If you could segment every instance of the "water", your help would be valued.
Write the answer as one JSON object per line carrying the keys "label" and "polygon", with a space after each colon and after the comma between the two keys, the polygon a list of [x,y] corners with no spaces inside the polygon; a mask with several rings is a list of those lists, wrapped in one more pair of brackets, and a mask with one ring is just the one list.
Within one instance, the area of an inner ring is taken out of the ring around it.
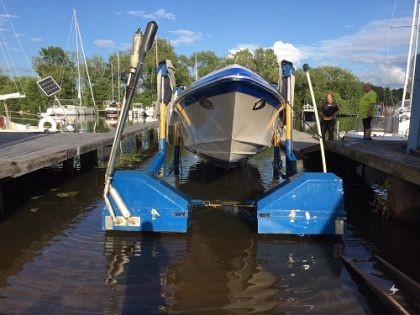
{"label": "water", "polygon": [[[8,206],[14,210],[5,221],[0,224],[0,313],[25,314],[307,314],[386,314],[384,310],[368,292],[357,284],[340,260],[338,253],[357,259],[361,267],[376,277],[384,288],[390,288],[394,284],[384,276],[379,266],[373,262],[373,253],[379,253],[419,281],[420,275],[416,269],[420,262],[414,251],[420,239],[419,231],[413,227],[382,220],[370,215],[372,198],[384,193],[382,174],[369,173],[369,182],[361,180],[346,187],[346,205],[349,211],[349,223],[344,237],[257,236],[254,222],[238,216],[229,209],[199,208],[192,214],[190,230],[184,235],[125,233],[106,233],[101,230],[100,216],[104,204],[102,197],[104,169],[100,167],[67,179],[59,170],[47,170],[23,180],[20,184],[32,185],[24,197],[18,187],[6,192],[15,200]],[[192,154],[183,151],[180,179],[168,178],[169,182],[191,197],[212,200],[220,199],[242,201],[254,198],[275,184],[271,181],[271,150],[251,160],[247,167],[223,172],[202,162]],[[142,136],[141,148],[136,148],[140,141],[128,140],[121,152],[120,167],[144,167],[157,149],[155,136]]]}

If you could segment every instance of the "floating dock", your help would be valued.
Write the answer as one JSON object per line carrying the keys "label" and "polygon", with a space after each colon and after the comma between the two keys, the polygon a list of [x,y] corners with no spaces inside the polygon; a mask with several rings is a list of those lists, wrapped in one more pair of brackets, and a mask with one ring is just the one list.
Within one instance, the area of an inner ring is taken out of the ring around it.
{"label": "floating dock", "polygon": [[[388,208],[390,215],[399,220],[412,222],[420,220],[420,208],[418,200],[420,199],[420,155],[418,151],[414,151],[410,154],[407,153],[407,141],[384,141],[374,140],[370,141],[353,139],[344,141],[343,140],[325,141],[326,150],[348,159],[347,168],[347,174],[354,174],[357,163],[368,166],[372,168],[380,171],[387,175],[389,189],[388,192]],[[318,141],[315,137],[309,134],[301,132],[294,132],[295,154],[305,162],[311,163],[312,153],[316,153],[320,148]]]}

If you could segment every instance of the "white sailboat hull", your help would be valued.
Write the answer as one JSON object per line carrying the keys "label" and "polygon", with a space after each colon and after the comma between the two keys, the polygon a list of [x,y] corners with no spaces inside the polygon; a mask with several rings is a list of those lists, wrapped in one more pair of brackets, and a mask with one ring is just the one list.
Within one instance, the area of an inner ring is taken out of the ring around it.
{"label": "white sailboat hull", "polygon": [[57,106],[49,107],[46,112],[41,114],[42,117],[51,116],[74,116],[91,115],[95,115],[95,109],[91,107],[87,107],[74,105],[64,105],[60,106]]}

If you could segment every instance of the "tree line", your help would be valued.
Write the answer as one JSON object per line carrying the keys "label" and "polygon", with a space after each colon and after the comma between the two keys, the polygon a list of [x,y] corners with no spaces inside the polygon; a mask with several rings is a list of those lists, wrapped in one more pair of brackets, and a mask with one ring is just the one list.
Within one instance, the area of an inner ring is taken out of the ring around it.
{"label": "tree line", "polygon": [[[189,56],[176,54],[174,48],[168,40],[159,38],[156,43],[159,61],[169,59],[174,63],[177,85],[190,86],[195,79],[196,71],[199,78],[223,66],[236,63],[244,66],[257,73],[270,83],[278,84],[279,74],[279,65],[273,49],[259,48],[252,52],[248,50],[241,50],[227,56],[219,57],[212,51],[200,51]],[[342,113],[347,114],[356,113],[359,100],[362,95],[361,80],[349,71],[338,67],[328,66],[323,66],[309,70],[310,72],[317,104],[323,104],[326,92],[333,93]],[[124,84],[129,66],[130,51],[111,54],[106,61],[100,56],[94,56],[87,59],[87,64],[93,88],[93,92],[96,104],[100,109],[105,100],[118,100],[118,96],[123,94]],[[57,98],[64,99],[76,99],[78,83],[76,55],[66,52],[60,47],[50,46],[46,48],[41,48],[37,56],[33,57],[33,67],[40,79],[51,75],[62,88]],[[47,98],[36,84],[37,78],[26,76],[19,77],[14,80],[0,72],[0,94],[15,93],[18,89],[26,98],[7,101],[8,108],[13,111],[19,111],[35,113],[43,111],[53,103],[53,98]],[[156,57],[154,53],[156,46],[146,56],[144,69],[134,101],[148,107],[156,98]],[[312,103],[305,75],[301,69],[297,69],[296,74],[295,99],[296,110],[300,110],[305,103]],[[392,91],[388,88],[374,87],[379,97],[384,99],[387,106],[395,104],[401,99],[402,89]],[[93,106],[88,87],[88,81],[84,79],[81,86],[82,96],[82,103],[88,106]],[[85,68],[80,67],[81,77],[86,78]],[[118,81],[118,66],[122,70]]]}

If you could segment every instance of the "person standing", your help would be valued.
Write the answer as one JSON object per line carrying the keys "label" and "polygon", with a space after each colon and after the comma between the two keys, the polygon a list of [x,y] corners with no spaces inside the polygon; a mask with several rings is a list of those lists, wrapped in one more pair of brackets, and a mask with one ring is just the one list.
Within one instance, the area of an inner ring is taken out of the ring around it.
{"label": "person standing", "polygon": [[364,131],[364,140],[372,140],[371,135],[371,122],[373,114],[374,107],[377,100],[377,96],[376,92],[372,89],[372,85],[369,83],[364,83],[362,88],[364,93],[359,103],[359,111],[358,113],[360,118],[362,119]]}
{"label": "person standing", "polygon": [[325,141],[326,137],[326,133],[328,132],[328,140],[334,140],[334,138],[335,120],[339,110],[338,106],[334,100],[334,97],[332,93],[327,93],[326,96],[326,100],[322,107],[321,108],[320,114],[321,118],[321,127],[322,137]]}

